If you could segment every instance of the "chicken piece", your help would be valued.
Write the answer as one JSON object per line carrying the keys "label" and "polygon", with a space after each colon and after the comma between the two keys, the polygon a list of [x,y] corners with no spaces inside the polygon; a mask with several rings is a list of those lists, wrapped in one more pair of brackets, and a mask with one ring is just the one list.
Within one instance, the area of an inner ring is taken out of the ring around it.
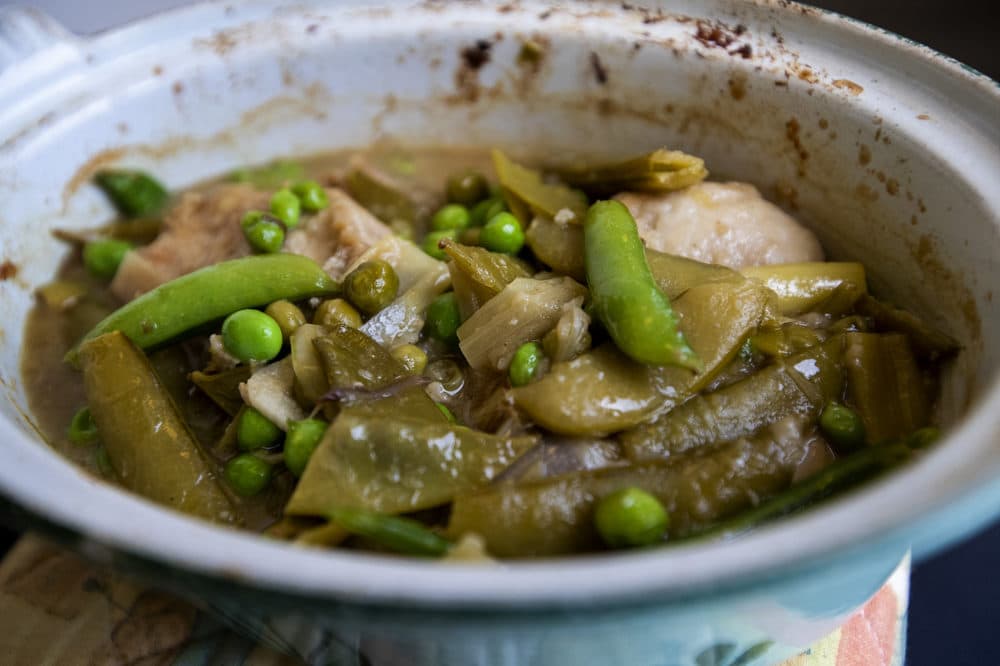
{"label": "chicken piece", "polygon": [[375,217],[340,189],[327,189],[329,206],[318,214],[310,218],[288,234],[285,245],[285,251],[310,257],[322,265],[325,271],[334,279],[342,279],[346,269],[361,255],[381,239],[391,235],[391,229]]}
{"label": "chicken piece", "polygon": [[251,210],[268,208],[269,194],[245,185],[220,185],[207,192],[195,192],[184,194],[178,203],[165,216],[163,230],[156,240],[147,246],[126,254],[110,286],[113,293],[121,299],[128,301],[172,279],[212,264],[250,254],[251,249],[244,236],[240,223],[244,215]]}
{"label": "chicken piece", "polygon": [[823,251],[814,234],[773,204],[765,200],[754,186],[748,184],[703,182],[676,192],[654,194],[623,192],[614,197],[625,204],[637,222],[640,235],[649,248],[701,261],[739,269],[747,266],[823,260]]}

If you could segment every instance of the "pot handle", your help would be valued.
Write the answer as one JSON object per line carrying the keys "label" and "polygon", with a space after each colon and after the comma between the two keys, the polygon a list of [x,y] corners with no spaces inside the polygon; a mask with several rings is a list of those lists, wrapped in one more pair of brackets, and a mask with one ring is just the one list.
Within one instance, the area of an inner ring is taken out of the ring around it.
{"label": "pot handle", "polygon": [[17,87],[38,81],[45,76],[82,62],[82,55],[78,45],[80,40],[44,12],[32,7],[0,7],[0,83],[5,88],[12,85]]}

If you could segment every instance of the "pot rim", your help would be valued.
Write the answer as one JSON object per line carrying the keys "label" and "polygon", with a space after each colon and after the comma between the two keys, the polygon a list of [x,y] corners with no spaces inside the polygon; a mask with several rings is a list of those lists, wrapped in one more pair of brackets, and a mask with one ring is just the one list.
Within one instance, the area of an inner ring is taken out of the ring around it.
{"label": "pot rim", "polygon": [[[680,545],[666,549],[610,555],[591,555],[545,561],[506,562],[498,566],[429,562],[345,552],[310,550],[264,539],[253,533],[219,528],[157,506],[94,479],[37,442],[17,453],[16,464],[0,465],[0,488],[11,500],[63,528],[77,532],[86,540],[81,550],[100,555],[102,545],[153,562],[230,584],[297,596],[393,606],[491,609],[668,601],[732,593],[773,580],[815,574],[848,558],[878,548],[905,548],[913,536],[913,525],[944,521],[958,511],[965,512],[961,528],[937,537],[938,543],[952,539],[992,518],[1000,491],[1000,480],[993,480],[999,460],[983,466],[973,484],[936,493],[914,493],[915,488],[931,488],[971,465],[953,445],[959,442],[987,442],[1000,432],[1000,380],[995,376],[966,417],[934,454],[874,485],[868,486],[830,504],[762,528],[735,541]],[[835,14],[779,0],[753,0],[753,4],[779,14],[804,14],[830,31],[841,31],[901,51],[961,81],[1000,107],[1000,84],[953,59],[880,28]],[[106,59],[129,52],[152,26],[189,32],[204,4],[169,11],[88,40]],[[28,469],[56,469],[63,493],[80,499],[69,504],[35,483]],[[5,419],[0,422],[0,440],[30,439]]]}

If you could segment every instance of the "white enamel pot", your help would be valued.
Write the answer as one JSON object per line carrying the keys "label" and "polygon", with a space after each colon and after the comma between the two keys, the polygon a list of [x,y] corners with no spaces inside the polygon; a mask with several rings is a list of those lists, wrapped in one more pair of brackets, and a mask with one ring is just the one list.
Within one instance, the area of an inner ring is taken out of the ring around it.
{"label": "white enamel pot", "polygon": [[[919,558],[981,526],[1000,512],[1000,387],[1000,269],[1000,91],[994,82],[936,53],[875,28],[789,2],[725,0],[620,3],[260,2],[196,5],[86,40],[74,38],[36,12],[5,10],[0,16],[0,281],[1,489],[9,514],[86,554],[184,594],[264,641],[332,663],[418,664],[690,664],[718,643],[761,647],[754,663],[770,663],[806,647],[868,598],[910,549]],[[751,181],[817,231],[832,256],[863,259],[875,290],[917,312],[961,340],[965,351],[948,375],[940,408],[949,436],[917,464],[857,492],[729,543],[704,543],[619,555],[483,566],[453,565],[297,548],[177,515],[85,475],[44,445],[33,428],[18,370],[24,323],[36,287],[50,279],[67,250],[48,233],[52,228],[97,225],[112,213],[86,179],[97,167],[114,163],[148,168],[176,189],[247,163],[372,143],[381,138],[416,144],[502,146],[517,154],[612,157],[666,145],[704,156],[715,177]],[[525,40],[537,41],[545,54],[537,65],[518,63]]]}

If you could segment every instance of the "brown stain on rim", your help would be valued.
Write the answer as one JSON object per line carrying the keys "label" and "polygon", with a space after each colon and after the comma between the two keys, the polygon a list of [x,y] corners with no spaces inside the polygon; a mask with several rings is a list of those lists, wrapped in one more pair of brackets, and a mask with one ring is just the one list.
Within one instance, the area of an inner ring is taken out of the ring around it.
{"label": "brown stain on rim", "polygon": [[863,144],[859,146],[858,160],[859,164],[863,166],[867,166],[871,162],[872,158],[872,154],[869,146]]}
{"label": "brown stain on rim", "polygon": [[832,85],[837,88],[845,91],[854,96],[860,95],[864,92],[864,88],[860,85],[848,79],[837,79],[832,81]]}
{"label": "brown stain on rim", "polygon": [[731,75],[727,82],[730,95],[734,100],[739,101],[745,98],[747,91],[747,76],[739,71]]}
{"label": "brown stain on rim", "polygon": [[117,162],[128,153],[127,149],[123,147],[117,147],[103,150],[97,153],[80,166],[62,190],[62,198],[63,208],[67,206],[69,200],[79,189],[83,185],[89,182],[97,172],[106,167]]}
{"label": "brown stain on rim", "polygon": [[19,269],[17,265],[8,259],[0,263],[0,281],[5,281],[10,280],[16,277]]}

